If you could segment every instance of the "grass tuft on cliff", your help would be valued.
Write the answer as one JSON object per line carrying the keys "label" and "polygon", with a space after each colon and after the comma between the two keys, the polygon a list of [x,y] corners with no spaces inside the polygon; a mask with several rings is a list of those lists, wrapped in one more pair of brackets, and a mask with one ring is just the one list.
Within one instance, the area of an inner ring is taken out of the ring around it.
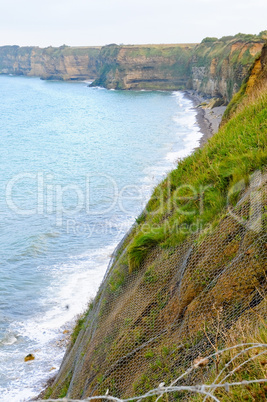
{"label": "grass tuft on cliff", "polygon": [[138,268],[150,250],[158,244],[163,248],[175,246],[184,241],[193,232],[189,228],[198,227],[202,230],[209,225],[214,224],[227,205],[229,201],[234,204],[235,200],[227,198],[232,187],[241,180],[249,181],[249,177],[255,170],[262,170],[267,164],[267,93],[265,89],[253,100],[245,105],[241,111],[237,114],[211,139],[207,145],[182,161],[155,190],[146,208],[147,213],[136,229],[136,233],[128,248],[129,266],[130,272]]}

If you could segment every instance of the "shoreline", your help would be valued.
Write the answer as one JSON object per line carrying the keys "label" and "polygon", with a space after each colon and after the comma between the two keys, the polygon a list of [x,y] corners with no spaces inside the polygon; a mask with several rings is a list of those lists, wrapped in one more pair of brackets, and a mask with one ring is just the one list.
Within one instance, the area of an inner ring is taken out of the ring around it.
{"label": "shoreline", "polygon": [[202,134],[200,141],[199,147],[202,148],[211,137],[216,133],[217,133],[224,113],[226,109],[226,106],[222,106],[216,107],[212,109],[199,107],[202,102],[209,101],[210,99],[209,97],[205,97],[194,91],[189,90],[185,90],[183,93],[185,97],[193,102],[193,107],[197,113],[196,114],[196,118],[197,124]]}

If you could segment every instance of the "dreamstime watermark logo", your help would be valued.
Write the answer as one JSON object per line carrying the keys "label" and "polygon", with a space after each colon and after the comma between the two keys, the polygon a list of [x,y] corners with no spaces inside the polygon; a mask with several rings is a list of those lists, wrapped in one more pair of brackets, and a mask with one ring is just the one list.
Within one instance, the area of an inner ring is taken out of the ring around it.
{"label": "dreamstime watermark logo", "polygon": [[[265,191],[264,186],[267,182],[267,173],[263,173],[260,171],[256,171],[250,176],[249,181],[249,186],[244,179],[232,186],[228,193],[228,212],[236,221],[247,229],[253,231],[257,233],[261,232],[263,225],[264,191]],[[235,207],[231,207],[231,200],[236,196],[240,196],[243,192],[243,195],[237,203]]]}

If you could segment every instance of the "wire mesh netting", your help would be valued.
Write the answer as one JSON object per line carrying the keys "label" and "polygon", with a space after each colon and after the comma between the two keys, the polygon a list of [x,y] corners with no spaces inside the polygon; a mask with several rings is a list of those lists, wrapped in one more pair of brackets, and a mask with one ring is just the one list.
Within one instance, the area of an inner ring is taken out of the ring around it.
{"label": "wire mesh netting", "polygon": [[[225,212],[213,226],[199,233],[192,234],[186,241],[176,247],[166,248],[154,247],[142,263],[139,269],[129,274],[126,253],[128,236],[118,247],[95,300],[91,304],[75,344],[70,346],[56,381],[59,388],[67,382],[69,394],[72,398],[82,399],[104,395],[112,400],[131,398],[137,395],[153,398],[168,394],[168,399],[190,399],[198,392],[204,399],[207,393],[215,398],[219,386],[227,394],[229,384],[248,386],[246,375],[250,363],[267,351],[265,342],[257,338],[256,331],[265,330],[267,285],[267,176],[257,172],[253,177],[250,187],[242,192],[236,205]],[[259,370],[251,380],[258,381],[263,387],[267,372],[264,363],[258,362]],[[241,365],[244,369],[234,370]],[[236,377],[238,371],[243,373]],[[225,350],[226,355],[219,351]]]}

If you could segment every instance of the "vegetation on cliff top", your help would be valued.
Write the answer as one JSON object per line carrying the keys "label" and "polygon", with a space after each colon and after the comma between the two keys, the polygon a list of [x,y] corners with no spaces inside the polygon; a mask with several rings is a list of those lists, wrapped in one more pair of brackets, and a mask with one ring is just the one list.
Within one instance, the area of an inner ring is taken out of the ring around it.
{"label": "vegetation on cliff top", "polygon": [[231,36],[224,36],[219,39],[215,37],[207,37],[203,39],[201,43],[214,42],[218,41],[225,42],[236,40],[244,42],[260,42],[267,39],[267,30],[263,31],[261,31],[258,35],[238,33],[238,34]]}

